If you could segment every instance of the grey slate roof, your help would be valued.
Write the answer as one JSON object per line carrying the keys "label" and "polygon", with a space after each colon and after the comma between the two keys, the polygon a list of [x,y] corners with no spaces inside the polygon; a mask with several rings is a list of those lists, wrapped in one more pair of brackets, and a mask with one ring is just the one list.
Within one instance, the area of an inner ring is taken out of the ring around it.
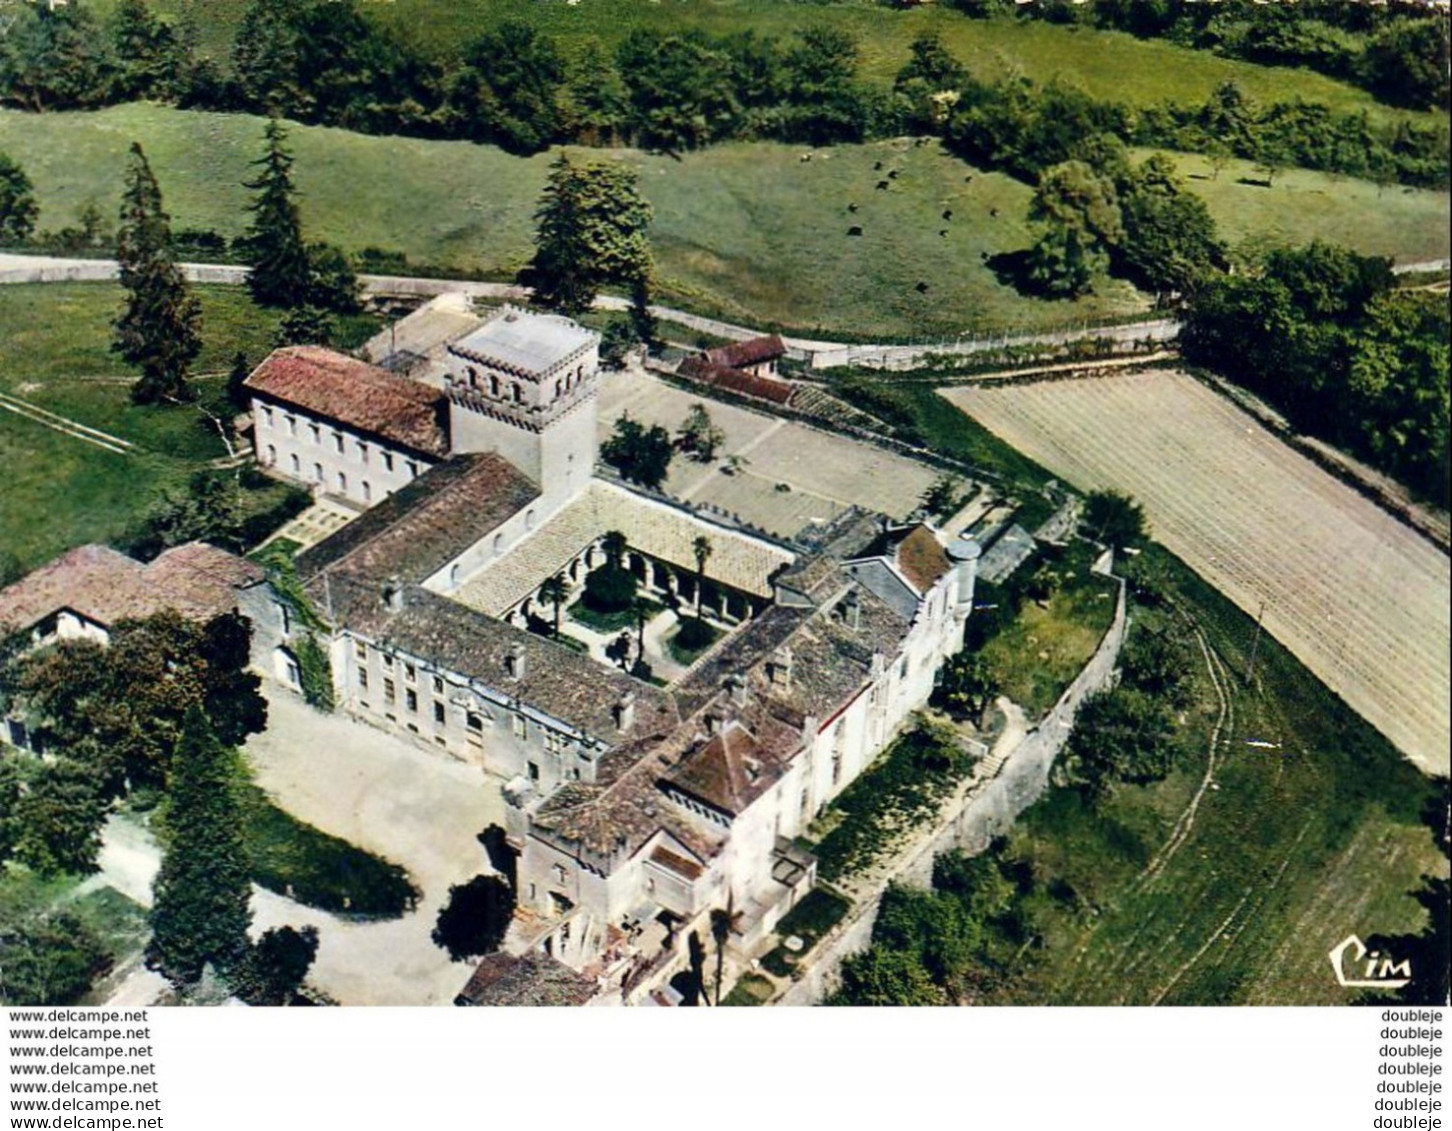
{"label": "grey slate roof", "polygon": [[594,333],[561,316],[536,314],[507,307],[502,313],[454,343],[450,348],[455,353],[493,362],[506,370],[528,377],[541,377],[565,361],[584,351],[597,337]]}
{"label": "grey slate roof", "polygon": [[427,470],[410,483],[298,557],[298,575],[306,580],[324,570],[345,563],[351,571],[382,582],[395,577],[403,581],[422,582],[540,495],[536,485],[497,454],[456,456]]}

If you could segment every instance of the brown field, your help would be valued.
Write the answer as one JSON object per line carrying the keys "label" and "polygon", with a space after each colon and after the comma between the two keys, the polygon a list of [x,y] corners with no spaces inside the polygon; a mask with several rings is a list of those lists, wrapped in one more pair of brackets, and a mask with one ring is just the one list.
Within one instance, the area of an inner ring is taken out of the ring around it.
{"label": "brown field", "polygon": [[[660,424],[674,435],[694,403],[705,403],[713,422],[725,432],[726,440],[714,463],[703,464],[678,455],[673,461],[664,489],[675,497],[724,509],[778,536],[789,537],[814,520],[827,520],[852,504],[900,518],[910,513],[938,474],[933,469],[866,444],[806,427],[800,424],[702,398],[643,373],[625,372],[610,375],[602,387],[599,412],[599,434],[603,442],[622,412],[645,424]],[[720,470],[725,459],[735,453],[746,461],[740,471],[729,476]]]}
{"label": "brown field", "polygon": [[942,391],[948,400],[1010,444],[1083,490],[1115,487],[1143,503],[1155,537],[1253,617],[1264,606],[1264,626],[1334,691],[1426,771],[1447,773],[1449,762],[1449,561],[1432,545],[1280,441],[1243,412],[1188,376],[1171,370],[995,389],[962,388]]}

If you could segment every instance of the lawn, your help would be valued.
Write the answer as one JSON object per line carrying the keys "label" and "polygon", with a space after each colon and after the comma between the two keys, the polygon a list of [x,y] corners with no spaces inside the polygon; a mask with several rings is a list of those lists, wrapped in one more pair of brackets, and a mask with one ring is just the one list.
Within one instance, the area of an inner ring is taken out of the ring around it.
{"label": "lawn", "polygon": [[[1334,981],[1325,955],[1352,931],[1364,937],[1420,931],[1426,915],[1410,896],[1424,873],[1446,875],[1446,867],[1419,815],[1432,796],[1433,785],[1271,638],[1261,636],[1254,686],[1242,682],[1254,634],[1253,622],[1166,552],[1154,546],[1147,552],[1169,568],[1173,589],[1223,660],[1231,706],[1209,779],[1182,844],[1163,859],[1175,825],[1206,780],[1208,740],[1220,703],[1198,658],[1196,696],[1182,726],[1183,764],[1168,780],[1150,787],[1121,787],[1095,811],[1069,790],[1057,789],[1025,813],[1011,835],[1010,855],[1031,861],[1035,873],[1055,880],[1028,899],[1032,923],[1045,942],[1006,990],[1007,999],[1020,1004],[1337,1004],[1351,999]],[[1164,868],[1152,874],[1149,865],[1159,854]]]}
{"label": "lawn", "polygon": [[775,992],[775,986],[770,980],[758,974],[748,974],[739,980],[728,994],[721,1001],[722,1007],[750,1007],[764,1005]]}
{"label": "lawn", "polygon": [[[628,0],[586,0],[579,4],[543,3],[529,0],[392,0],[388,4],[364,5],[366,11],[442,60],[455,57],[484,31],[505,20],[522,20],[554,36],[572,57],[594,40],[608,49],[638,27],[678,32],[698,28],[718,36],[746,31],[786,38],[799,28],[828,25],[850,32],[859,43],[861,78],[874,85],[886,87],[908,58],[910,42],[925,31],[935,31],[976,76],[992,78],[1018,72],[1042,83],[1055,79],[1074,83],[1095,96],[1152,106],[1165,101],[1200,102],[1224,81],[1233,80],[1253,99],[1265,101],[1304,99],[1347,111],[1369,108],[1376,118],[1400,116],[1357,88],[1300,69],[1262,67],[1124,34],[1011,19],[972,20],[941,5],[899,12],[872,0],[802,4],[782,3],[777,0],[673,0],[668,4]],[[207,18],[202,24],[203,48],[225,64],[247,0],[207,0]],[[185,0],[157,0],[155,7],[163,13],[180,9]],[[116,0],[98,0],[97,9],[111,8]]]}
{"label": "lawn", "polygon": [[[1144,312],[1148,301],[1121,281],[1075,303],[1024,297],[997,280],[982,258],[1025,248],[1033,241],[1025,216],[1031,189],[1005,175],[974,172],[936,146],[887,141],[825,150],[804,164],[799,146],[735,142],[676,159],[629,150],[580,152],[635,167],[655,212],[652,234],[662,298],[702,312],[814,334],[865,339],[936,339],[991,330],[1031,331]],[[307,233],[357,252],[371,245],[406,253],[411,262],[439,270],[510,278],[531,256],[532,216],[552,155],[519,158],[469,143],[361,136],[337,129],[295,127],[291,135]],[[176,224],[236,237],[247,224],[245,180],[259,149],[262,122],[258,118],[129,105],[98,112],[36,116],[0,111],[0,148],[20,162],[36,185],[43,229],[69,225],[88,202],[114,214],[126,149],[133,138],[144,144]],[[1315,231],[1365,249],[1421,260],[1446,254],[1447,194],[1386,189],[1396,213],[1362,226],[1354,213],[1375,200],[1376,188],[1304,173],[1287,173],[1273,190],[1244,189],[1259,206],[1254,223],[1241,219],[1232,168],[1214,182],[1192,182],[1210,198],[1234,239],[1244,231]],[[1306,205],[1344,196],[1352,203],[1331,208],[1323,227]],[[901,171],[888,192],[876,191],[879,159]]]}
{"label": "lawn", "polygon": [[[28,566],[38,565],[75,544],[115,540],[131,529],[162,491],[182,489],[190,475],[205,462],[227,454],[214,427],[196,406],[138,407],[129,403],[130,374],[109,349],[109,322],[120,302],[120,288],[111,284],[48,284],[0,287],[0,333],[7,345],[0,366],[0,391],[136,445],[129,454],[119,454],[76,439],[9,412],[0,412],[0,465],[7,487],[0,495],[0,539]],[[270,347],[277,316],[256,309],[238,288],[197,288],[203,304],[205,349],[196,366],[203,398],[216,401],[231,356],[239,349],[258,361]],[[249,496],[249,503],[264,507],[280,492],[271,486]]]}
{"label": "lawn", "polygon": [[394,919],[413,907],[419,895],[404,869],[303,822],[276,806],[260,789],[250,785],[244,789],[247,842],[254,882],[308,906],[359,919]]}
{"label": "lawn", "polygon": [[[1023,708],[1030,721],[1039,718],[1050,710],[1096,649],[1113,618],[1115,587],[1108,579],[1082,574],[1070,578],[1043,603],[1025,598],[1016,619],[985,644],[982,653],[993,671],[998,691]],[[1032,559],[1020,569],[1032,571],[1036,564]]]}

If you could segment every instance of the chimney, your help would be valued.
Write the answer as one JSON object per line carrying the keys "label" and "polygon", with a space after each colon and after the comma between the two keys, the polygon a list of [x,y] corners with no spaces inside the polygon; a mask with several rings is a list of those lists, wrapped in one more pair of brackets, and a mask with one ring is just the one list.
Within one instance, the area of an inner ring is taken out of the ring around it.
{"label": "chimney", "polygon": [[855,631],[860,629],[861,613],[861,603],[857,593],[854,589],[844,599],[842,608],[844,625]]}
{"label": "chimney", "polygon": [[792,662],[792,652],[789,646],[784,645],[776,650],[772,655],[769,665],[770,681],[772,686],[784,689],[789,689],[791,684]]}
{"label": "chimney", "polygon": [[628,692],[616,702],[612,712],[618,730],[622,733],[627,732],[634,726],[636,699],[634,692]]}
{"label": "chimney", "polygon": [[506,676],[513,679],[524,679],[526,672],[526,650],[522,644],[514,644],[509,648],[504,660]]}
{"label": "chimney", "polygon": [[703,720],[706,736],[713,736],[719,733],[721,729],[721,718],[713,712],[705,715]]}
{"label": "chimney", "polygon": [[730,695],[731,701],[738,706],[745,706],[749,698],[749,688],[748,681],[740,672],[732,674],[726,678],[725,685]]}
{"label": "chimney", "polygon": [[404,598],[402,581],[396,577],[392,577],[385,584],[383,590],[383,601],[390,612],[397,613],[402,611]]}

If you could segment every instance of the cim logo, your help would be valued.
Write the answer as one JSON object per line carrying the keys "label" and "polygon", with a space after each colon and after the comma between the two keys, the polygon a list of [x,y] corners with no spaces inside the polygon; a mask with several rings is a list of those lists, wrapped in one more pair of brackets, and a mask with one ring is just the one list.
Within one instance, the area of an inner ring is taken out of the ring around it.
{"label": "cim logo", "polygon": [[1410,983],[1412,971],[1409,959],[1396,964],[1391,957],[1376,951],[1370,951],[1357,935],[1350,934],[1330,951],[1328,957],[1339,985],[1348,988],[1398,989]]}

